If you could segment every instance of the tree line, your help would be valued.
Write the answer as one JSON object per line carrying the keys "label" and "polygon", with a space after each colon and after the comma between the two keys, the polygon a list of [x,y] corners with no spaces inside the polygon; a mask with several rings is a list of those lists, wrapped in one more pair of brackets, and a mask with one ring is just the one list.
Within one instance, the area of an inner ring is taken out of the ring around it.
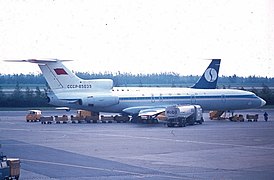
{"label": "tree line", "polygon": [[[195,76],[191,75],[185,76],[181,76],[177,73],[172,72],[166,73],[141,74],[121,73],[119,72],[115,73],[109,72],[99,73],[95,73],[77,72],[76,75],[84,79],[100,79],[105,78],[114,80],[114,86],[125,86],[134,85],[140,86],[151,85],[158,86],[156,85],[183,86],[185,87],[194,84],[198,80],[200,76]],[[251,76],[245,77],[240,77],[235,75],[231,76],[220,76],[218,82],[219,86],[226,85],[226,86],[231,85],[231,86],[235,85],[252,86],[252,85],[257,86],[261,86],[262,84],[274,86],[274,78],[264,77]],[[15,83],[24,84],[46,84],[46,81],[42,74],[14,74],[12,75],[0,74],[0,84],[17,84]]]}
{"label": "tree line", "polygon": [[[9,75],[4,75],[0,74],[0,107],[44,107],[49,106],[47,102],[46,91],[48,91],[48,87],[45,79],[41,74],[36,75],[32,74],[24,75],[25,74]],[[105,78],[114,80],[114,86],[154,86],[185,87],[190,86],[198,80],[199,76],[181,76],[175,73],[146,74],[114,73],[116,74],[107,72],[103,73],[85,73],[79,72],[75,74],[84,79],[100,79]],[[232,76],[225,76],[219,77],[218,83],[220,88],[229,88],[237,86],[241,89],[245,90],[245,87],[249,87],[248,90],[253,92],[259,96],[266,100],[268,105],[274,105],[274,90],[268,87],[274,87],[274,78],[260,77],[253,76],[247,77],[239,77],[235,75]],[[3,89],[8,86],[10,86],[15,89],[10,93],[5,93]],[[42,83],[44,89],[40,89]],[[33,90],[33,86],[35,86],[35,90]]]}
{"label": "tree line", "polygon": [[17,83],[12,93],[10,94],[3,92],[3,89],[1,85],[0,88],[0,107],[46,107],[50,106],[47,101],[47,98],[46,93],[47,89],[44,89],[42,92],[38,86],[37,86],[35,90],[33,90],[28,87],[23,91],[22,87],[20,87],[19,83]]}

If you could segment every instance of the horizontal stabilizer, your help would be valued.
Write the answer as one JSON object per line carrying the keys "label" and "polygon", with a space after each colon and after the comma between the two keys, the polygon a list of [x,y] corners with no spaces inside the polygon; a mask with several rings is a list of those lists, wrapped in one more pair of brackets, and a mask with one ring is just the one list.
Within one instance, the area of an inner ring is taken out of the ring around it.
{"label": "horizontal stabilizer", "polygon": [[58,62],[70,61],[74,61],[72,60],[66,60],[50,59],[23,59],[21,60],[5,60],[3,61],[10,62],[27,62],[32,63],[43,64],[55,62],[60,61]]}

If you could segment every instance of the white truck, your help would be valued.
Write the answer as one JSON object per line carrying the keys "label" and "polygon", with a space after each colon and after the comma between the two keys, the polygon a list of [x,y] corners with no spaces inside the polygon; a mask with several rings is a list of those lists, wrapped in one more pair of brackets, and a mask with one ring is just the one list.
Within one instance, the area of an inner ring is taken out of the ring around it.
{"label": "white truck", "polygon": [[174,106],[171,106],[167,107],[165,111],[165,115],[167,118],[167,126],[170,127],[178,126],[179,127],[184,127],[187,125],[194,125],[195,123],[202,124],[203,120],[202,108],[198,105],[178,105]]}

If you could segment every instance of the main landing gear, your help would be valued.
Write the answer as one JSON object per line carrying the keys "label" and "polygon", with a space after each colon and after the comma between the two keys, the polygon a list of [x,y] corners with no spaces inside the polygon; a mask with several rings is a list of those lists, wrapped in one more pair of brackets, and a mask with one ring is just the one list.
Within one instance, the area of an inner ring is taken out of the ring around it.
{"label": "main landing gear", "polygon": [[148,116],[142,117],[137,115],[133,115],[131,119],[132,124],[133,123],[144,124],[156,124],[158,123],[158,119],[156,117],[152,116]]}

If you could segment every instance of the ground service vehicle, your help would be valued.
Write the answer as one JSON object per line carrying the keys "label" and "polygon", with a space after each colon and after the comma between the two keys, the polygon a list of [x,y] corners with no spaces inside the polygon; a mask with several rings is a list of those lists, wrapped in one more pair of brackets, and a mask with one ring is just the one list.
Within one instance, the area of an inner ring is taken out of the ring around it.
{"label": "ground service vehicle", "polygon": [[236,114],[229,118],[231,120],[229,121],[240,122],[244,122],[244,118],[242,114],[238,114],[240,115]]}
{"label": "ground service vehicle", "polygon": [[165,114],[167,118],[167,126],[170,127],[178,126],[179,127],[183,127],[187,125],[193,125],[196,123],[202,124],[203,120],[202,108],[198,105],[177,105],[175,106],[170,106],[166,108]]}
{"label": "ground service vehicle", "polygon": [[0,156],[0,180],[12,179],[16,179],[18,180],[20,175],[20,160],[16,158],[8,158],[2,154]]}
{"label": "ground service vehicle", "polygon": [[47,116],[42,116],[40,119],[41,124],[52,124],[54,120],[54,117],[53,116],[49,116],[45,117]]}
{"label": "ground service vehicle", "polygon": [[71,116],[71,119],[72,123],[77,123],[77,122],[79,123],[84,122],[91,123],[89,122],[97,123],[99,119],[99,114],[94,113],[90,111],[84,110],[77,110],[76,115],[77,116]]}
{"label": "ground service vehicle", "polygon": [[209,115],[210,120],[220,120],[225,119],[227,118],[223,117],[223,115],[225,111],[211,111],[210,110]]}
{"label": "ground service vehicle", "polygon": [[41,115],[43,113],[39,110],[29,110],[29,112],[26,116],[26,121],[29,122],[33,122],[40,121]]}
{"label": "ground service vehicle", "polygon": [[80,117],[84,119],[87,117],[91,116],[93,114],[89,111],[83,110],[77,110],[77,114],[76,117]]}
{"label": "ground service vehicle", "polygon": [[66,115],[62,115],[64,116],[54,116],[55,120],[56,123],[59,124],[62,122],[63,123],[67,123],[68,121],[68,116]]}
{"label": "ground service vehicle", "polygon": [[247,113],[246,118],[250,123],[253,119],[254,122],[257,122],[259,117],[259,115],[257,114],[254,115],[248,114]]}

